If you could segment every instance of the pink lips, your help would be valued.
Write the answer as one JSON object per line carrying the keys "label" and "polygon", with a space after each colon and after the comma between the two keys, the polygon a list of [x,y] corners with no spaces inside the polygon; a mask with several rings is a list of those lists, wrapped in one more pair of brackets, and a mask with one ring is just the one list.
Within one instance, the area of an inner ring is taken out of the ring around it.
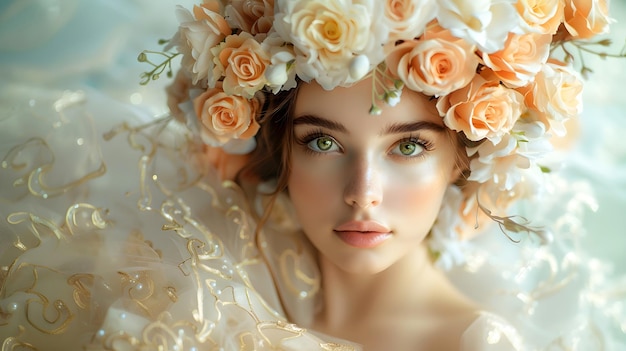
{"label": "pink lips", "polygon": [[349,221],[335,228],[334,231],[340,239],[350,246],[361,248],[371,248],[379,245],[392,235],[390,229],[374,221]]}

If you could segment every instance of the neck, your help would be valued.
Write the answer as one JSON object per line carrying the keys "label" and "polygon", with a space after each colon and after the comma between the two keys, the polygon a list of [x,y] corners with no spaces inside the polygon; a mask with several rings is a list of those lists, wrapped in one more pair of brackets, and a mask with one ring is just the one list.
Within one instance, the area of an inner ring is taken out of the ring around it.
{"label": "neck", "polygon": [[420,245],[412,252],[383,271],[376,274],[353,274],[345,272],[322,256],[319,261],[323,279],[324,307],[317,319],[319,324],[330,330],[370,320],[379,320],[411,311],[421,311],[426,312],[435,304],[445,277],[432,265],[426,245]]}

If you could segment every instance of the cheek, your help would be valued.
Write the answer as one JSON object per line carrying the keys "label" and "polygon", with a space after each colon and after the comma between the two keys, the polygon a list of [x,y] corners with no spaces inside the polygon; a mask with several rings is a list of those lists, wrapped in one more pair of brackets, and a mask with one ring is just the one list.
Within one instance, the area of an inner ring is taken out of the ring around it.
{"label": "cheek", "polygon": [[289,195],[295,207],[296,211],[301,218],[304,215],[313,215],[324,210],[332,200],[331,195],[337,191],[334,189],[335,183],[330,176],[321,176],[313,169],[297,161],[293,162],[288,183],[288,187]]}
{"label": "cheek", "polygon": [[384,200],[388,208],[399,214],[412,216],[416,216],[416,214],[434,216],[438,213],[442,198],[449,183],[450,176],[445,172],[436,170],[431,167],[420,168],[419,172],[410,174],[398,172],[391,173],[394,174],[387,183],[388,185]]}

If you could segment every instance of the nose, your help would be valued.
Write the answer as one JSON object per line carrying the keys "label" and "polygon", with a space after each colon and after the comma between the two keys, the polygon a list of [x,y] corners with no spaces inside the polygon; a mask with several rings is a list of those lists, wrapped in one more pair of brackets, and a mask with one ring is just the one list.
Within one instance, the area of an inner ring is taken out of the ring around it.
{"label": "nose", "polygon": [[350,176],[348,176],[344,191],[344,201],[350,206],[356,206],[364,209],[379,205],[383,201],[382,171],[379,166],[375,164],[372,160],[361,159],[354,161],[349,169]]}

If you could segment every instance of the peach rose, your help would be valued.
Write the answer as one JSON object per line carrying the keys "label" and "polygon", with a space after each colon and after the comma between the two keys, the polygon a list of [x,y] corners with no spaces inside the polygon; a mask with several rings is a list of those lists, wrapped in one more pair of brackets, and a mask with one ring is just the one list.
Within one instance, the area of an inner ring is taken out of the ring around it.
{"label": "peach rose", "polygon": [[172,41],[183,55],[181,66],[192,75],[193,85],[202,79],[207,78],[211,71],[213,58],[209,49],[221,42],[232,31],[226,21],[219,13],[212,10],[211,3],[207,3],[202,6],[194,6],[193,11],[193,15],[187,10],[179,6],[176,11],[177,18],[180,23],[178,31]]}
{"label": "peach rose", "polygon": [[558,136],[564,136],[567,132],[563,123],[569,118],[578,116],[582,111],[582,94],[583,84],[572,68],[555,61],[549,61],[537,75],[535,81],[531,86],[519,90],[525,95],[525,102],[527,106],[536,111],[533,115],[547,126]]}
{"label": "peach rose", "polygon": [[563,20],[563,9],[564,7],[563,0],[518,0],[516,3],[517,10],[522,20],[521,23],[522,27],[528,32],[532,32],[546,34],[555,34],[559,26]]}
{"label": "peach rose", "polygon": [[443,119],[446,126],[453,130],[463,132],[469,140],[478,141],[486,138],[494,144],[498,143],[502,137],[510,131],[521,114],[523,102],[523,97],[519,92],[507,88],[495,81],[489,81],[476,74],[474,79],[465,87],[439,99],[437,103],[437,108]]}
{"label": "peach rose", "polygon": [[410,40],[421,36],[429,22],[435,18],[437,7],[436,1],[432,0],[385,0],[385,21],[390,29],[389,40],[391,42],[398,40]]}
{"label": "peach rose", "polygon": [[250,156],[249,154],[242,155],[238,154],[230,154],[224,151],[224,149],[220,147],[212,147],[204,144],[203,152],[200,156],[200,163],[204,165],[209,165],[216,170],[217,174],[221,180],[234,180],[238,172],[248,163]]}
{"label": "peach rose", "polygon": [[211,49],[214,59],[215,66],[213,72],[214,79],[224,76],[223,87],[224,91],[228,94],[240,95],[248,98],[252,98],[256,92],[263,88],[266,83],[265,74],[265,70],[270,63],[270,59],[267,53],[262,49],[261,44],[254,39],[250,33],[243,32],[238,35],[229,35],[223,43]]}
{"label": "peach rose", "polygon": [[550,46],[553,35],[532,33],[522,35],[510,33],[504,48],[497,52],[490,54],[482,54],[484,64],[491,69],[500,80],[509,87],[520,87],[526,85],[531,82],[547,60],[550,53]]}
{"label": "peach rose", "polygon": [[451,36],[448,31],[427,31],[421,39],[406,41],[392,48],[386,59],[387,65],[392,73],[399,77],[409,89],[433,96],[442,96],[467,85],[473,79],[478,63],[478,59],[474,52],[474,47],[462,40]]}
{"label": "peach rose", "polygon": [[232,26],[254,35],[262,33],[265,34],[269,32],[272,28],[272,24],[274,17],[274,0],[232,0],[226,7],[226,15],[227,19]]}
{"label": "peach rose", "polygon": [[221,88],[220,83],[214,88],[210,88],[193,100],[194,109],[201,125],[201,136],[206,143],[212,146],[221,146],[234,139],[248,139],[253,137],[260,127],[255,118],[260,107],[259,101],[255,99],[247,99],[243,97],[226,94]]}
{"label": "peach rose", "polygon": [[609,29],[609,24],[613,21],[608,16],[609,12],[608,5],[608,0],[565,0],[564,24],[569,33],[576,39],[587,39],[597,35],[607,33]]}

